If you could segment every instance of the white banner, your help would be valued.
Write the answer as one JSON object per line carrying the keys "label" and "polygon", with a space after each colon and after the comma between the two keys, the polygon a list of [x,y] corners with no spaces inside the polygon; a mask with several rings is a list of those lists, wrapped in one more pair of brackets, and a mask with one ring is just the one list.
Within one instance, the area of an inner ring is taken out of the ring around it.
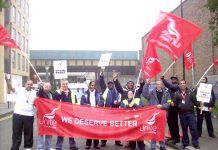
{"label": "white banner", "polygon": [[67,77],[67,61],[65,60],[62,60],[58,61],[53,61],[54,71],[54,78],[57,79],[67,79],[68,75]]}
{"label": "white banner", "polygon": [[102,67],[109,66],[110,58],[111,60],[112,53],[104,53],[106,54],[102,54],[98,64],[98,67]]}
{"label": "white banner", "polygon": [[211,96],[212,86],[211,84],[200,83],[199,87],[197,91],[197,101],[209,103],[210,101]]}

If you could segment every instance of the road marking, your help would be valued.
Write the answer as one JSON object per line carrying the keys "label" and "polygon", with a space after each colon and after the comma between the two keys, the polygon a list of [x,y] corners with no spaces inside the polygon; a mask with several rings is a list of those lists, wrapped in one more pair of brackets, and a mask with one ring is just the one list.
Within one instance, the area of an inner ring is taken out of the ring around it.
{"label": "road marking", "polygon": [[4,117],[0,119],[0,122],[8,119],[12,118],[12,115],[10,115],[5,117]]}

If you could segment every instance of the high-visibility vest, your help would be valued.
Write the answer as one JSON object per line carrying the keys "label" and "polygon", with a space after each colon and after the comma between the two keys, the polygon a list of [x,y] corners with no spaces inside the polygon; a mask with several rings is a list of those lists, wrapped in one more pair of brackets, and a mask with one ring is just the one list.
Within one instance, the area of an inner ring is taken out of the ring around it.
{"label": "high-visibility vest", "polygon": [[[140,98],[134,98],[133,103],[135,105],[139,105],[140,101]],[[127,106],[129,105],[129,101],[125,99],[126,100],[123,100],[124,105]]]}
{"label": "high-visibility vest", "polygon": [[[109,89],[107,87],[103,94],[102,97],[103,95],[104,102],[104,106],[106,103],[107,95],[109,91]],[[121,99],[121,94],[118,94],[118,100],[120,103]]]}
{"label": "high-visibility vest", "polygon": [[72,104],[77,104],[76,101],[76,96],[74,92],[72,90],[71,92],[71,98]]}

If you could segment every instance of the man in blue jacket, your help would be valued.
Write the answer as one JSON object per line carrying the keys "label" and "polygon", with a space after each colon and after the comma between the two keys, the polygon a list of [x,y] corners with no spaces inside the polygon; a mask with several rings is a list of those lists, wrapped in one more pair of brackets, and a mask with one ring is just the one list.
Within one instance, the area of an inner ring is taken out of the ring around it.
{"label": "man in blue jacket", "polygon": [[[120,105],[121,108],[139,108],[143,107],[143,106],[142,102],[140,98],[134,98],[134,92],[132,90],[128,90],[130,91],[127,91],[127,99],[122,100],[121,104]],[[136,150],[136,141],[129,141],[129,146],[131,150]],[[145,146],[144,141],[137,141],[138,146],[140,150],[145,150]]]}
{"label": "man in blue jacket", "polygon": [[[64,102],[73,103],[71,104],[77,103],[77,99],[75,94],[68,88],[68,80],[62,80],[61,83],[61,88],[54,93],[54,99],[59,101]],[[56,150],[61,150],[62,148],[63,143],[64,139],[64,137],[58,136],[57,139],[56,146]],[[78,150],[77,145],[76,147],[76,143],[73,137],[70,137],[69,140],[69,146],[71,150]]]}
{"label": "man in blue jacket", "polygon": [[[100,73],[99,83],[100,85],[101,90],[103,94],[104,103],[104,107],[117,108],[119,108],[120,102],[120,96],[116,89],[115,89],[113,81],[108,81],[107,85],[107,87],[105,82],[104,80],[103,69]],[[105,147],[106,145],[107,140],[101,140],[101,147]],[[118,146],[123,146],[120,141],[115,141],[115,144]]]}
{"label": "man in blue jacket", "polygon": [[[86,105],[94,107],[99,106],[103,107],[104,105],[104,101],[102,95],[96,90],[96,86],[95,81],[91,81],[88,88],[89,88],[84,94],[81,98],[81,100],[80,104],[82,105]],[[99,144],[99,140],[97,140],[87,139],[86,144],[85,150],[86,149],[90,149],[92,144],[92,141],[94,141],[94,148],[96,149],[100,149]]]}
{"label": "man in blue jacket", "polygon": [[[172,106],[173,104],[173,103],[170,96],[170,93],[164,88],[163,83],[161,80],[156,81],[156,88],[155,88],[150,92],[149,93],[150,80],[147,80],[147,84],[144,85],[142,94],[149,102],[150,106],[155,106],[161,109],[168,110],[171,104]],[[159,141],[160,146],[160,150],[166,150],[164,141]],[[151,141],[151,149],[154,150],[156,149],[156,141]]]}

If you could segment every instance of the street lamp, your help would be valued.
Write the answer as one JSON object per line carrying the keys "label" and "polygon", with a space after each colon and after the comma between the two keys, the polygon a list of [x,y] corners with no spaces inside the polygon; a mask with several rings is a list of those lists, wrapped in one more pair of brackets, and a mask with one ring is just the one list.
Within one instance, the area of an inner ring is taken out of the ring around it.
{"label": "street lamp", "polygon": [[47,66],[45,68],[46,72],[46,76],[45,79],[47,83],[49,79],[48,80],[49,76],[48,74],[49,66]]}

